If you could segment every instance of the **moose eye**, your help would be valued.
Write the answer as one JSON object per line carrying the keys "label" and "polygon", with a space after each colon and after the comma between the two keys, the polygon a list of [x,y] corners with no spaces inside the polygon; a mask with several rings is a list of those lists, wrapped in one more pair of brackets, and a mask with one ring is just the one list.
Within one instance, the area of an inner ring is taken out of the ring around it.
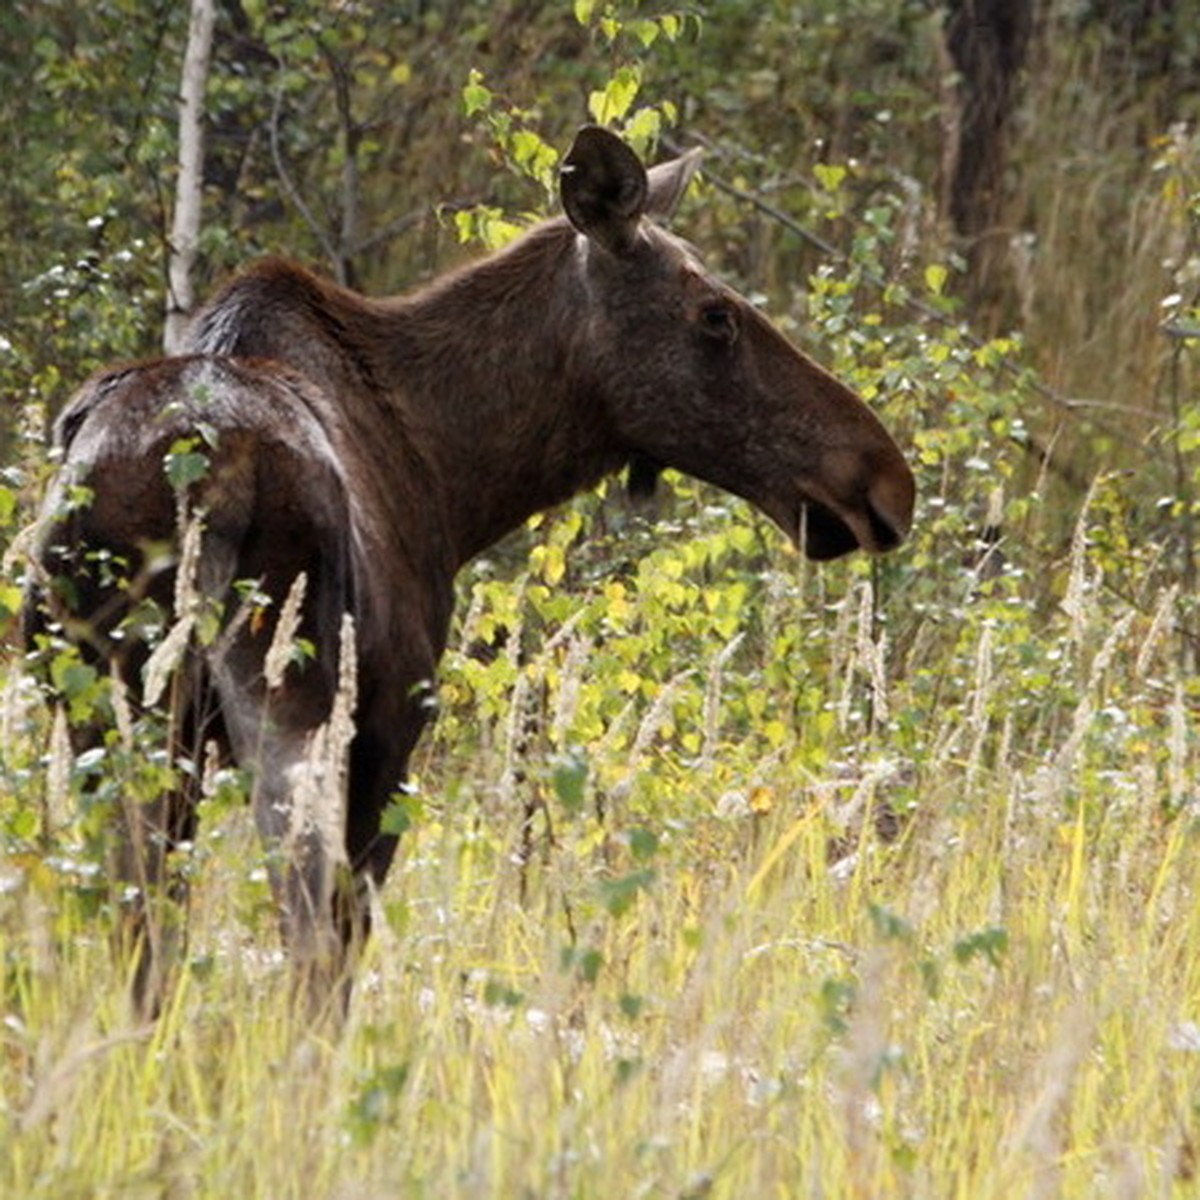
{"label": "moose eye", "polygon": [[723,302],[714,302],[701,309],[699,316],[700,327],[706,335],[715,339],[731,343],[737,338],[737,319],[733,307]]}

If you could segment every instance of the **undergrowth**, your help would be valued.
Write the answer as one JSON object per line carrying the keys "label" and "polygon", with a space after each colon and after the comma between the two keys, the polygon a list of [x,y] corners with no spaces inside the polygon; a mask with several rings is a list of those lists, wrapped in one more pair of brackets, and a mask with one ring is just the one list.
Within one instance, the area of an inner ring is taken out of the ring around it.
{"label": "undergrowth", "polygon": [[[1150,421],[1134,439],[1126,397],[1094,426],[1035,374],[1020,337],[979,340],[957,322],[951,260],[906,250],[906,196],[849,162],[816,173],[811,218],[826,233],[850,228],[843,261],[779,295],[778,322],[869,400],[911,455],[920,495],[912,540],[896,555],[812,567],[745,505],[671,474],[652,510],[630,503],[614,482],[535,522],[463,573],[453,643],[442,664],[438,716],[386,818],[403,837],[345,1029],[310,1028],[297,1014],[240,772],[210,774],[199,835],[182,862],[191,882],[190,938],[177,983],[157,1023],[136,1024],[109,941],[120,900],[107,889],[103,789],[148,796],[169,782],[161,723],[125,724],[106,680],[57,643],[42,651],[57,703],[10,648],[0,698],[0,1194],[26,1197],[705,1196],[1189,1196],[1195,1188],[1200,1090],[1200,919],[1194,868],[1200,835],[1192,571],[1197,439],[1188,399],[1196,328],[1194,142],[1180,129],[1161,142],[1142,249],[1172,244],[1171,278],[1139,276],[1137,311],[1167,300],[1172,356],[1129,363]],[[538,115],[509,107],[472,76],[466,105],[507,163],[539,187],[552,177],[553,151],[534,134]],[[35,395],[26,411],[22,470],[0,489],[0,520],[11,540],[46,469],[35,443],[45,416]],[[652,142],[669,111],[640,103],[641,66],[591,96],[597,114]],[[1083,313],[1052,294],[1048,277],[1027,297],[1061,316],[1064,346],[1123,335],[1119,310]],[[453,218],[460,236],[503,241],[516,225],[486,205]],[[68,725],[102,718],[114,727],[102,755],[71,755]],[[1061,197],[1046,239],[1065,236],[1104,188]],[[10,626],[21,596],[13,578],[0,589]],[[649,45],[680,34],[670,22],[636,35]],[[708,221],[724,202],[702,191]]]}
{"label": "undergrowth", "polygon": [[[1084,512],[1058,612],[1032,617],[1030,575],[1007,569],[964,590],[956,619],[928,618],[903,639],[876,618],[869,575],[854,564],[813,574],[777,551],[759,586],[776,608],[763,630],[737,631],[706,605],[698,540],[664,539],[624,581],[608,580],[564,621],[547,615],[543,584],[479,582],[446,671],[443,713],[421,756],[402,863],[377,900],[380,919],[347,1029],[333,1036],[297,1022],[266,898],[260,854],[242,809],[215,805],[192,853],[194,899],[187,969],[157,1025],[131,1025],[71,816],[51,813],[20,837],[16,761],[39,767],[40,719],[15,673],[6,692],[5,859],[0,931],[5,961],[0,1189],[15,1195],[771,1195],[1186,1195],[1190,1190],[1200,1054],[1200,934],[1192,871],[1198,835],[1191,689],[1179,673],[1169,590],[1141,610],[1111,598]],[[500,616],[507,631],[500,654],[481,662],[479,637]],[[758,536],[740,509],[718,524]]]}

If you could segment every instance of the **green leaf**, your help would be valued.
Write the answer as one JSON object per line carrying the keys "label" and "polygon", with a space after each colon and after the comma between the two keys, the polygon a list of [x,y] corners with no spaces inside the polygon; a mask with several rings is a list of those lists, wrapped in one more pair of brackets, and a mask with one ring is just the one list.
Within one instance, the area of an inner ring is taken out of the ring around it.
{"label": "green leaf", "polygon": [[588,763],[578,751],[572,751],[559,760],[553,768],[551,779],[553,790],[570,816],[577,815],[583,807],[588,770]]}
{"label": "green leaf", "polygon": [[92,488],[84,484],[71,484],[66,488],[56,516],[60,516],[89,508],[95,500],[95,493]]}
{"label": "green leaf", "polygon": [[885,940],[908,941],[913,937],[913,929],[910,923],[884,906],[872,903],[869,907],[869,913],[872,923],[880,937]]}
{"label": "green leaf", "polygon": [[5,617],[17,615],[21,610],[23,599],[23,590],[19,585],[0,585],[0,609]]}
{"label": "green leaf", "polygon": [[164,458],[166,475],[173,488],[181,490],[203,479],[208,475],[210,467],[208,456],[196,450],[200,443],[199,438],[183,438],[174,442]]}
{"label": "green leaf", "polygon": [[595,7],[595,0],[575,0],[574,7],[574,14],[578,23],[585,26],[590,23]]}
{"label": "green leaf", "polygon": [[589,111],[597,123],[604,125],[622,119],[631,107],[640,87],[640,74],[636,67],[624,67],[619,69],[602,91],[595,91],[590,94],[588,103]]}
{"label": "green leaf", "polygon": [[845,979],[827,978],[821,984],[818,999],[818,1005],[823,1023],[830,1032],[838,1036],[845,1034],[849,1027],[848,1017],[856,996],[856,989],[853,983]]}
{"label": "green leaf", "polygon": [[522,227],[514,222],[508,221],[490,211],[485,213],[480,223],[480,235],[483,242],[488,248],[494,250],[502,248],[522,233]]}
{"label": "green leaf", "polygon": [[659,23],[655,20],[631,20],[626,23],[626,30],[639,40],[644,48],[650,48],[657,39],[661,31]]}
{"label": "green leaf", "polygon": [[475,236],[476,218],[474,210],[462,209],[454,212],[453,217],[456,235],[460,244],[466,244]]}
{"label": "green leaf", "polygon": [[925,283],[929,291],[935,295],[941,295],[948,276],[947,268],[941,264],[934,263],[927,266],[924,272]]}
{"label": "green leaf", "polygon": [[1002,956],[1008,946],[1008,933],[1003,927],[992,926],[957,941],[954,946],[954,956],[957,961],[964,964],[981,955],[994,967],[998,967]]}
{"label": "green leaf", "polygon": [[105,690],[106,680],[102,680],[95,668],[81,661],[77,648],[71,646],[57,654],[50,664],[50,675],[53,686],[67,702],[70,722],[78,724],[92,719]]}
{"label": "green leaf", "polygon": [[594,983],[598,977],[600,969],[603,964],[603,957],[600,951],[593,949],[589,949],[580,955],[578,961],[580,976],[586,983]]}
{"label": "green leaf", "polygon": [[522,129],[515,132],[511,141],[511,150],[514,160],[521,166],[527,165],[535,160],[540,153],[544,152],[546,144],[538,134],[528,129]]}
{"label": "green leaf", "polygon": [[86,693],[97,682],[97,673],[93,667],[78,660],[77,653],[72,650],[59,655],[51,662],[51,679],[56,689],[69,699],[74,699]]}
{"label": "green leaf", "polygon": [[370,1075],[348,1107],[348,1124],[355,1141],[362,1145],[368,1144],[384,1125],[388,1124],[395,1117],[395,1101],[408,1079],[409,1069],[407,1064],[378,1069]]}
{"label": "green leaf", "polygon": [[394,836],[401,836],[420,820],[423,814],[423,803],[419,794],[411,790],[401,790],[392,794],[381,818],[380,829],[382,833]]}
{"label": "green leaf", "polygon": [[567,945],[560,951],[560,964],[563,971],[576,970],[583,982],[594,983],[603,964],[603,954],[595,949],[580,950]]}
{"label": "green leaf", "polygon": [[659,838],[654,832],[643,827],[638,827],[631,830],[628,835],[630,848],[634,858],[639,862],[646,862],[657,853],[659,846]]}
{"label": "green leaf", "polygon": [[639,109],[624,127],[623,135],[637,153],[644,156],[652,149],[660,134],[662,123],[662,114],[658,109],[647,106]]}
{"label": "green leaf", "polygon": [[612,916],[618,917],[626,913],[632,906],[640,892],[649,888],[657,877],[655,871],[646,867],[616,880],[602,882],[600,889],[603,902],[606,908]]}
{"label": "green leaf", "polygon": [[514,161],[525,173],[545,186],[550,186],[554,178],[554,170],[559,159],[558,151],[535,132],[528,129],[518,129],[512,136],[510,143],[510,152]]}
{"label": "green leaf", "polygon": [[645,1006],[645,999],[641,996],[629,993],[623,993],[619,999],[619,1006],[623,1015],[632,1020],[638,1018]]}
{"label": "green leaf", "polygon": [[463,87],[462,94],[465,115],[470,117],[491,107],[493,99],[493,94],[482,82],[482,75],[478,70],[472,69],[469,73],[467,84]]}
{"label": "green leaf", "polygon": [[847,174],[846,168],[841,165],[834,164],[816,163],[813,169],[818,182],[824,191],[836,193],[839,189]]}
{"label": "green leaf", "polygon": [[485,985],[483,998],[485,1003],[493,1007],[517,1008],[524,1002],[523,994],[503,983],[489,979]]}
{"label": "green leaf", "polygon": [[616,1065],[616,1073],[618,1086],[628,1082],[642,1070],[644,1064],[641,1058],[619,1058]]}
{"label": "green leaf", "polygon": [[313,34],[306,32],[298,36],[290,48],[293,54],[300,58],[312,60],[317,57],[320,49],[318,41]]}

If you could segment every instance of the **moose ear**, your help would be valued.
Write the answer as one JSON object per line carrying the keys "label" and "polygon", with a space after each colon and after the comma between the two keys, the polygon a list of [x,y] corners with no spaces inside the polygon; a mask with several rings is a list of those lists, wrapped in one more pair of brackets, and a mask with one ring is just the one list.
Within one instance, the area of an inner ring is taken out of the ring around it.
{"label": "moose ear", "polygon": [[588,125],[580,130],[561,167],[560,186],[563,205],[569,219],[576,229],[614,253],[622,253],[632,244],[641,216],[645,210],[649,190],[647,173],[636,155],[619,137],[600,127]]}
{"label": "moose ear", "polygon": [[648,182],[648,198],[646,206],[647,215],[658,218],[669,218],[674,212],[685,193],[700,164],[704,151],[697,146],[677,158],[650,168],[647,174]]}

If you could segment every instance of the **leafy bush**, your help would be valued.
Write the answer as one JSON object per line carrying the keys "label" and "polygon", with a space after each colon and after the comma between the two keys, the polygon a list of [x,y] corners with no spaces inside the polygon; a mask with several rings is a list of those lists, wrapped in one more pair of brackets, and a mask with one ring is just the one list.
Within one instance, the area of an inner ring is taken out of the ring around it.
{"label": "leafy bush", "polygon": [[[1104,80],[1078,69],[1086,39],[1059,40],[1030,94],[1021,195],[1032,212],[1055,187],[1060,224],[1044,226],[1025,328],[993,339],[973,335],[957,297],[961,266],[932,215],[937,96],[936,25],[924,3],[763,5],[717,0],[685,13],[606,3],[520,8],[475,5],[291,6],[285,18],[249,2],[215,79],[215,198],[236,194],[208,235],[214,274],[265,244],[319,257],[357,196],[358,231],[331,256],[368,284],[422,275],[465,240],[497,245],[550,203],[557,149],[584,115],[616,123],[653,154],[681,129],[714,142],[680,227],[797,342],[860,392],[911,451],[920,500],[911,542],[897,555],[810,567],[747,505],[669,472],[650,510],[629,500],[616,480],[538,519],[462,573],[457,624],[441,672],[439,714],[386,818],[404,840],[350,1024],[333,1050],[296,1027],[272,940],[265,865],[242,810],[249,783],[239,771],[208,771],[200,835],[181,861],[195,893],[187,968],[158,1027],[131,1030],[104,941],[122,900],[107,887],[108,823],[121,805],[154,799],[195,763],[168,762],[163,714],[123,711],[120,689],[52,633],[38,653],[52,705],[14,644],[0,694],[0,954],[4,1023],[0,1190],[23,1195],[171,1190],[249,1194],[775,1194],[1133,1194],[1145,1185],[1184,1195],[1194,1173],[1197,1019],[1195,569],[1197,141],[1187,128],[1134,132],[1148,108],[1080,122],[1104,102]],[[61,174],[43,154],[7,192],[13,213],[44,192],[52,210],[12,243],[19,287],[1,291],[0,381],[17,401],[0,501],[3,542],[16,542],[47,469],[40,443],[48,411],[98,362],[152,349],[160,249],[146,172],[170,160],[166,100],[181,33],[175,15],[153,30],[123,3],[94,5],[66,37],[42,5],[0,20],[28,52],[28,74],[61,102],[26,128],[32,146],[62,141]],[[1127,258],[1080,213],[1110,213],[1136,182]],[[277,110],[279,151],[316,222],[295,214],[270,166],[269,119]],[[396,239],[368,240],[430,194],[453,202]],[[102,100],[133,106],[112,154],[97,131]],[[203,447],[177,445],[169,466],[181,487],[202,468]],[[71,728],[99,722],[105,734],[89,754],[71,753]],[[1146,156],[1103,157],[1108,138],[1153,140]],[[1106,306],[1125,294],[1146,298],[1126,329]],[[121,21],[133,30],[115,59],[98,53]],[[20,604],[14,577],[0,591],[10,633]],[[1115,380],[1113,391],[1075,395],[1070,379]],[[160,646],[173,613],[139,617]],[[336,117],[339,80],[360,140]],[[148,81],[136,103],[109,75]],[[1105,245],[1077,260],[1063,248],[1084,239]],[[19,87],[0,102],[25,115]]]}

